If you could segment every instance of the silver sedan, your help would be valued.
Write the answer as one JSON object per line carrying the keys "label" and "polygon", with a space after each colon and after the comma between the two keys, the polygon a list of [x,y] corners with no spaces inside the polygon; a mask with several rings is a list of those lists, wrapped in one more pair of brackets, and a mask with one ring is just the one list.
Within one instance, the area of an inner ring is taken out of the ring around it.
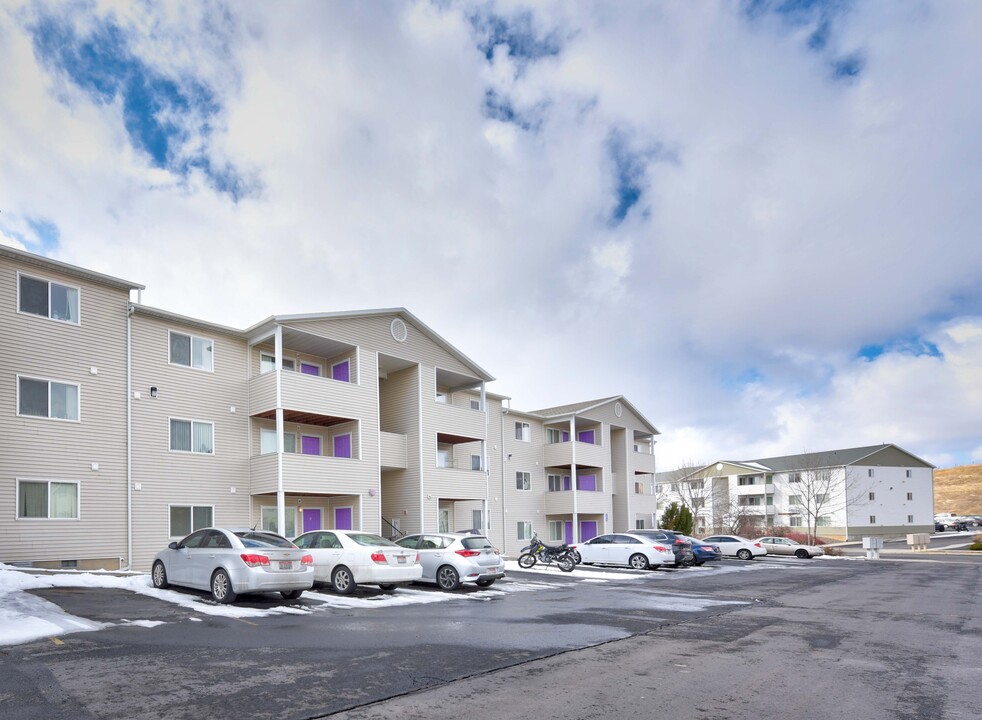
{"label": "silver sedan", "polygon": [[239,594],[267,592],[279,592],[285,599],[296,599],[314,584],[313,556],[280,536],[266,531],[205,528],[194,532],[179,541],[171,542],[166,549],[157,554],[152,564],[151,577],[154,587],[161,589],[176,585],[210,591],[214,600],[220,603],[233,603]]}
{"label": "silver sedan", "polygon": [[824,551],[820,546],[801,544],[789,538],[773,536],[767,536],[756,539],[756,541],[762,544],[767,550],[768,554],[779,555],[793,556],[804,559],[824,555]]}

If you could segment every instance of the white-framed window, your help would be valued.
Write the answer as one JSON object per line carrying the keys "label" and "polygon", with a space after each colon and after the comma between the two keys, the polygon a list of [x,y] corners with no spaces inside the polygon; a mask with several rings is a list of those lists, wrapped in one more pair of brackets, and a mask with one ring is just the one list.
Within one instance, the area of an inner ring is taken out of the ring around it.
{"label": "white-framed window", "polygon": [[874,477],[874,470],[873,468],[869,468],[868,471],[868,477]]}
{"label": "white-framed window", "polygon": [[[262,352],[260,354],[260,373],[264,374],[272,371],[276,369],[275,355],[270,353]],[[282,358],[282,369],[290,371],[295,371],[295,363],[294,359]]]}
{"label": "white-framed window", "polygon": [[868,495],[870,501],[876,500],[875,499],[875,493],[873,492],[869,492]]}
{"label": "white-framed window", "polygon": [[907,517],[907,521],[910,525],[911,524],[914,522],[914,516],[912,515],[908,515]]}
{"label": "white-framed window", "polygon": [[636,519],[636,529],[645,529],[645,520],[643,519]]}
{"label": "white-framed window", "polygon": [[531,486],[530,473],[521,471],[517,471],[516,474],[516,490],[528,491],[531,490]]}
{"label": "white-framed window", "polygon": [[547,476],[548,491],[555,492],[562,491],[563,487],[562,477],[559,475],[551,474]]}
{"label": "white-framed window", "polygon": [[80,417],[80,388],[78,384],[21,376],[17,376],[18,386],[18,395],[17,399],[18,415],[74,421],[78,421]]}
{"label": "white-framed window", "polygon": [[532,521],[517,521],[517,540],[530,540],[532,536]]}
{"label": "white-framed window", "polygon": [[909,501],[913,500],[913,494],[912,492],[908,492],[906,496],[906,499]]}
{"label": "white-framed window", "polygon": [[482,409],[480,400],[470,399],[470,408],[473,410],[479,411]]}
{"label": "white-framed window", "polygon": [[531,442],[531,432],[529,423],[523,422],[515,422],[515,439],[524,442]]}
{"label": "white-framed window", "polygon": [[802,482],[801,473],[799,472],[793,472],[788,474],[788,483],[798,483]]}
{"label": "white-framed window", "polygon": [[908,469],[905,471],[907,479],[912,477],[912,470]]}
{"label": "white-framed window", "polygon": [[562,542],[564,539],[564,525],[563,521],[549,521],[548,525],[550,541],[557,542]]}
{"label": "white-framed window", "polygon": [[644,483],[640,481],[635,481],[634,486],[634,490],[635,494],[644,495]]}
{"label": "white-framed window", "polygon": [[[266,454],[277,452],[276,439],[276,429],[262,428],[260,436],[260,454]],[[284,433],[284,453],[296,453],[296,433]]]}
{"label": "white-framed window", "polygon": [[261,506],[261,523],[262,529],[277,533],[289,539],[297,536],[296,525],[297,513],[293,507],[284,507],[284,523],[286,532],[280,533],[278,529],[277,514],[277,506]]}
{"label": "white-framed window", "polygon": [[831,516],[827,515],[823,515],[816,518],[816,526],[825,526],[823,527],[831,526]]}
{"label": "white-framed window", "polygon": [[483,529],[483,514],[482,510],[472,510],[472,527],[478,529]]}
{"label": "white-framed window", "polygon": [[449,448],[445,448],[438,447],[437,452],[437,467],[442,468],[448,468],[452,467],[452,452]]}
{"label": "white-framed window", "polygon": [[48,480],[25,480],[17,479],[17,519],[79,519],[79,484],[75,482]]}
{"label": "white-framed window", "polygon": [[820,504],[826,502],[827,502],[829,497],[827,493],[819,493],[815,495],[816,504]]}
{"label": "white-framed window", "polygon": [[553,428],[546,428],[546,440],[547,444],[556,444],[562,442],[562,433],[559,429]]}
{"label": "white-framed window", "polygon": [[704,480],[693,480],[689,482],[689,486],[691,490],[700,490],[704,489]]}
{"label": "white-framed window", "polygon": [[[471,455],[471,471],[478,471],[482,470],[481,455]],[[474,527],[479,527],[478,525]]]}
{"label": "white-framed window", "polygon": [[206,421],[170,418],[170,450],[177,452],[186,452],[202,454],[214,454],[214,423]]}
{"label": "white-framed window", "polygon": [[869,523],[871,524],[875,524],[876,522],[876,517],[875,515],[871,515],[870,517],[869,515]]}
{"label": "white-framed window", "polygon": [[763,498],[759,496],[738,496],[738,506],[759,506],[763,505]]}
{"label": "white-framed window", "polygon": [[803,520],[801,516],[797,515],[789,517],[789,527],[801,527],[803,524]]}
{"label": "white-framed window", "polygon": [[801,496],[796,494],[791,494],[788,499],[789,505],[802,505]]}
{"label": "white-framed window", "polygon": [[169,505],[169,537],[175,538],[182,538],[197,530],[209,527],[214,525],[214,506],[194,505]]}
{"label": "white-framed window", "polygon": [[35,315],[76,325],[80,324],[80,292],[79,288],[41,279],[18,273],[18,308],[19,312]]}
{"label": "white-framed window", "polygon": [[169,331],[169,364],[180,365],[210,372],[213,372],[213,359],[214,345],[213,340],[175,331]]}
{"label": "white-framed window", "polygon": [[759,478],[757,477],[738,477],[738,486],[751,486],[755,485],[762,484],[758,482]]}

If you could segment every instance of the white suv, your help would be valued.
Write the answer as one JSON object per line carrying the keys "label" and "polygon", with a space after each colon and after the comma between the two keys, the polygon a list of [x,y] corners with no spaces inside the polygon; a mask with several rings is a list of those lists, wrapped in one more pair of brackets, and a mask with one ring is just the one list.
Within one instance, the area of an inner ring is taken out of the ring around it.
{"label": "white suv", "polygon": [[464,582],[473,582],[482,587],[491,586],[495,580],[504,576],[504,564],[498,551],[485,536],[480,535],[457,533],[424,533],[402,537],[395,541],[400,546],[417,551],[423,570],[421,581],[437,584],[443,590],[455,590]]}

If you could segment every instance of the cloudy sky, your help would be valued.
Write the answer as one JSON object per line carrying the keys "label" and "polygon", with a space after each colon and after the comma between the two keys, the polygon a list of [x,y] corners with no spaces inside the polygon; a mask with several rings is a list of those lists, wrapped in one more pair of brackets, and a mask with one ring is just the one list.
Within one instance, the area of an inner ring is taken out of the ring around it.
{"label": "cloudy sky", "polygon": [[247,327],[272,314],[405,307],[499,379],[489,387],[525,410],[622,393],[661,430],[659,467],[893,442],[942,467],[982,460],[982,45],[982,2],[752,0],[721,2],[247,2],[4,2],[0,8],[0,242],[147,285],[144,303],[236,327]]}

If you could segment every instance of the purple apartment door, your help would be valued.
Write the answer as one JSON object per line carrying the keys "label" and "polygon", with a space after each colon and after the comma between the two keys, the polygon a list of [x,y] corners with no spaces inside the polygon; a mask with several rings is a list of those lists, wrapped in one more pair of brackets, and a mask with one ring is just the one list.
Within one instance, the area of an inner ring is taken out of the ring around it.
{"label": "purple apartment door", "polygon": [[568,442],[570,438],[569,432],[567,431],[563,431],[562,434],[562,442]]}
{"label": "purple apartment door", "polygon": [[301,450],[302,454],[311,455],[321,455],[321,438],[318,436],[302,436],[301,443]]}
{"label": "purple apartment door", "polygon": [[301,362],[300,367],[301,373],[310,375],[319,376],[320,374],[320,367],[316,365]]}
{"label": "purple apartment door", "polygon": [[345,382],[350,382],[349,367],[349,361],[345,361],[332,366],[332,378],[335,380]]}
{"label": "purple apartment door", "polygon": [[321,509],[303,509],[303,532],[308,532],[321,529],[322,525],[321,520]]}
{"label": "purple apartment door", "polygon": [[573,535],[573,525],[572,521],[565,521],[564,526],[564,541],[566,544],[570,544],[574,542]]}
{"label": "purple apartment door", "polygon": [[583,491],[596,491],[596,475],[582,475],[577,477],[577,489]]}
{"label": "purple apartment door", "polygon": [[346,434],[342,435],[334,436],[334,457],[351,458],[351,434]]}
{"label": "purple apartment door", "polygon": [[571,491],[571,480],[570,476],[563,476],[563,491]]}
{"label": "purple apartment door", "polygon": [[580,524],[580,531],[581,537],[580,542],[585,542],[597,536],[597,521],[582,521]]}
{"label": "purple apartment door", "polygon": [[352,508],[348,507],[342,508],[335,508],[334,515],[335,519],[334,528],[341,530],[352,530]]}
{"label": "purple apartment door", "polygon": [[578,433],[578,440],[583,443],[594,444],[595,442],[595,434],[593,430],[587,431],[582,431]]}

